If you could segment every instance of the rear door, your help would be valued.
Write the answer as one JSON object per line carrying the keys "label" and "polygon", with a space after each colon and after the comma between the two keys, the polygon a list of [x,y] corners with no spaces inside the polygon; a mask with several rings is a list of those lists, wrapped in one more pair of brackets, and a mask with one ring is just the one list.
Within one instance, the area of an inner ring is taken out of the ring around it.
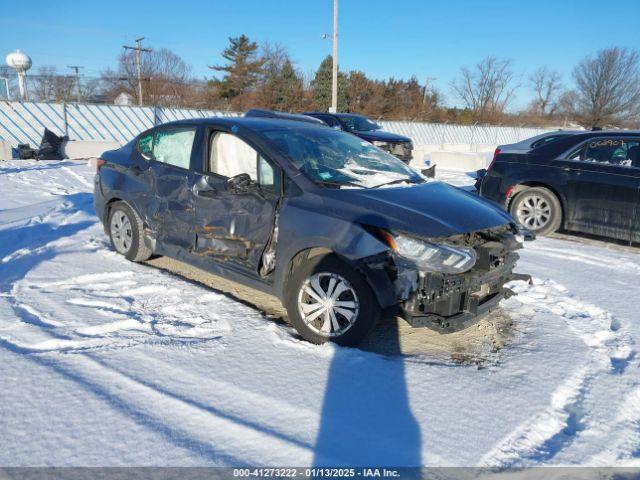
{"label": "rear door", "polygon": [[[276,210],[280,196],[280,169],[244,139],[228,131],[210,130],[206,134],[206,145],[205,164],[202,172],[196,174],[194,190],[196,226],[195,253],[213,262],[225,264],[249,271],[255,275],[262,267],[262,256],[274,232]],[[247,188],[235,189],[229,186],[229,179],[244,173],[250,177],[251,183]]]}
{"label": "rear door", "polygon": [[192,190],[194,182],[194,173],[191,167],[191,158],[198,130],[196,126],[172,127],[156,129],[153,145],[153,158],[151,162],[154,184],[154,193],[156,200],[156,207],[152,215],[157,226],[156,239],[161,243],[165,250],[173,251],[177,248],[182,249],[188,249],[192,247],[194,238],[194,229],[193,224],[195,217]]}
{"label": "rear door", "polygon": [[154,191],[154,182],[152,166],[154,129],[141,134],[134,145],[130,164],[128,167],[127,176],[123,177],[122,185],[118,185],[118,190],[123,191],[123,197],[138,213],[143,219],[145,223],[151,230],[156,231],[157,227],[157,220],[154,219],[153,214],[157,209],[157,201]]}
{"label": "rear door", "polygon": [[636,214],[640,176],[634,156],[640,144],[640,138],[626,137],[621,136],[592,138],[584,142],[566,155],[554,162],[561,167],[566,178],[567,224],[568,228],[588,233],[628,240],[631,232],[636,226]]}

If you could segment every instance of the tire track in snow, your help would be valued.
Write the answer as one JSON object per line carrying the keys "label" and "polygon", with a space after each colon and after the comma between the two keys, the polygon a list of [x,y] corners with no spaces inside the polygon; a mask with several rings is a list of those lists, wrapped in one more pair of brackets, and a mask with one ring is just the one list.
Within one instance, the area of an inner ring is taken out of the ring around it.
{"label": "tire track in snow", "polygon": [[588,464],[607,466],[613,465],[632,466],[640,466],[640,387],[636,386],[627,397],[617,410],[613,423],[605,425],[598,425],[592,433],[600,438],[608,438],[602,446],[603,450],[597,454],[592,456],[588,460]]}
{"label": "tire track in snow", "polygon": [[588,346],[591,353],[587,364],[577,368],[567,380],[554,391],[547,408],[522,424],[484,455],[480,462],[481,466],[496,467],[512,467],[551,461],[561,451],[569,445],[581,434],[591,435],[598,427],[598,422],[587,413],[583,407],[585,399],[595,378],[602,373],[615,374],[624,369],[635,354],[629,336],[620,330],[619,324],[610,313],[596,306],[576,300],[563,286],[550,280],[542,281],[534,279],[534,286],[528,286],[523,282],[514,282],[513,289],[519,294],[513,299],[537,312],[550,312],[563,318],[570,330]]}

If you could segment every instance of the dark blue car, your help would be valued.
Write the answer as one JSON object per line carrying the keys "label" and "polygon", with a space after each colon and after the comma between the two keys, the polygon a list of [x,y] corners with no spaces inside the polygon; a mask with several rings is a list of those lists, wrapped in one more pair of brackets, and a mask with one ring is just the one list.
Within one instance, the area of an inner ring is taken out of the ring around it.
{"label": "dark blue car", "polygon": [[412,160],[413,144],[411,139],[405,136],[400,135],[382,130],[382,127],[365,116],[356,114],[342,113],[312,112],[305,112],[304,116],[319,119],[330,127],[342,130],[353,134],[363,139],[392,154],[407,164]]}
{"label": "dark blue car", "polygon": [[262,118],[209,118],[168,123],[144,132],[118,150],[103,153],[95,179],[95,207],[115,250],[133,261],[145,261],[153,254],[170,256],[279,297],[286,308],[291,322],[305,339],[317,343],[329,341],[352,345],[367,335],[385,309],[397,309],[413,326],[425,326],[447,332],[466,327],[511,292],[503,284],[516,276],[512,272],[520,244],[513,218],[490,202],[446,184],[426,178],[386,152],[350,134],[310,123]]}

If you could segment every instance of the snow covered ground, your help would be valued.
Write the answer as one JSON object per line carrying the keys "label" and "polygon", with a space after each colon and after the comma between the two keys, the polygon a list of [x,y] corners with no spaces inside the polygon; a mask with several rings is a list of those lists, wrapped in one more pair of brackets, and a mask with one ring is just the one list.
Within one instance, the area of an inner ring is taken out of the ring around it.
{"label": "snow covered ground", "polygon": [[[640,250],[574,237],[542,239],[526,245],[517,271],[533,274],[534,286],[513,282],[519,295],[503,303],[502,312],[513,320],[512,335],[505,348],[490,353],[480,365],[455,362],[445,355],[385,355],[330,345],[317,347],[296,339],[292,328],[264,317],[259,311],[230,297],[149,266],[133,264],[112,252],[92,208],[92,169],[80,162],[12,162],[0,162],[0,465],[111,466],[136,465],[480,465],[484,466],[565,465],[638,465],[640,449],[640,359],[635,355],[640,334]],[[474,182],[465,174],[443,173],[441,177],[460,186]]]}

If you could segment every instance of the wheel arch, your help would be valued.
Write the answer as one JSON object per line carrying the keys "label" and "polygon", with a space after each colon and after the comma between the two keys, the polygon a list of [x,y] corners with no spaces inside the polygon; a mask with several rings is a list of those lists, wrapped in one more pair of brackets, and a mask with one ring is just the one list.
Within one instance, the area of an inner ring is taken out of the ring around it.
{"label": "wheel arch", "polygon": [[302,249],[292,256],[282,273],[282,290],[280,293],[281,299],[289,287],[288,283],[294,271],[305,262],[322,255],[327,256],[333,256],[351,268],[360,273],[371,290],[378,303],[381,308],[386,308],[396,303],[397,301],[393,284],[387,273],[381,268],[375,269],[360,261],[351,259],[330,248],[317,246]]}
{"label": "wheel arch", "polygon": [[114,203],[122,201],[123,202],[129,204],[123,200],[122,199],[117,197],[114,197],[110,199],[110,200],[106,202],[105,207],[103,214],[104,218],[104,221],[108,220],[110,213],[112,207]]}
{"label": "wheel arch", "polygon": [[567,219],[566,202],[564,195],[560,194],[559,190],[545,182],[535,181],[524,181],[516,184],[511,187],[506,204],[506,210],[510,213],[513,201],[518,194],[528,188],[538,187],[546,189],[553,193],[560,203],[561,211],[561,223],[562,227],[565,227],[566,217]]}

